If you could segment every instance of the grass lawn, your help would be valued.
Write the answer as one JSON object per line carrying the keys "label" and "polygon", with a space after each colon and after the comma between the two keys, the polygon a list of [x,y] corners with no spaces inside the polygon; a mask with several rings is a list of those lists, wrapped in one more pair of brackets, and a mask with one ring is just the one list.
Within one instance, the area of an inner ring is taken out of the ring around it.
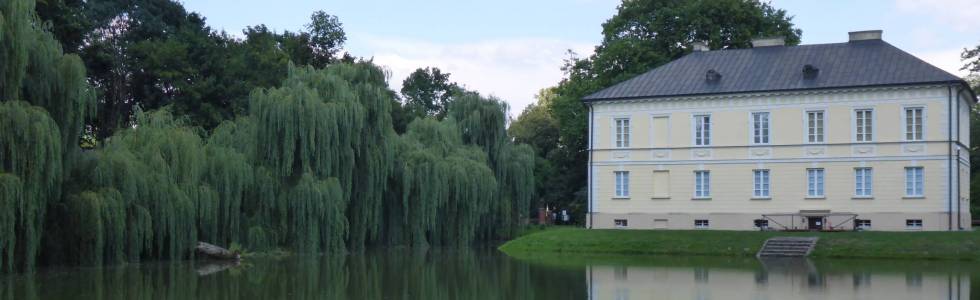
{"label": "grass lawn", "polygon": [[825,233],[693,230],[591,230],[565,227],[537,231],[524,235],[501,246],[499,250],[512,255],[525,255],[533,253],[604,254],[731,256],[754,256],[766,239],[775,236],[816,236],[820,238],[812,257],[855,258],[904,258],[925,259],[980,260],[980,232],[829,232]]}

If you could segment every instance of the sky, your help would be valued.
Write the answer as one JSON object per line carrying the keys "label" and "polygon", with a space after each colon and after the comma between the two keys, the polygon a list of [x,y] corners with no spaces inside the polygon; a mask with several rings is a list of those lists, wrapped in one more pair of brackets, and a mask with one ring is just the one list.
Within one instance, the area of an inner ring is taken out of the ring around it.
{"label": "sky", "polygon": [[[512,117],[535,101],[533,97],[540,89],[556,85],[563,77],[561,67],[571,49],[580,57],[588,56],[601,40],[601,24],[614,15],[620,0],[502,0],[488,1],[454,0],[415,1],[347,0],[182,0],[187,9],[202,14],[213,29],[239,35],[246,26],[263,24],[276,31],[301,31],[314,11],[321,10],[340,18],[347,36],[346,51],[357,57],[372,58],[390,71],[389,86],[398,91],[405,77],[419,67],[437,67],[451,74],[450,79],[472,90],[501,98],[510,104]],[[885,41],[953,74],[965,76],[959,56],[963,49],[980,44],[980,22],[973,13],[980,11],[980,0],[858,0],[773,0],[771,4],[793,16],[793,23],[803,31],[802,44],[846,42],[848,31],[882,29]]]}

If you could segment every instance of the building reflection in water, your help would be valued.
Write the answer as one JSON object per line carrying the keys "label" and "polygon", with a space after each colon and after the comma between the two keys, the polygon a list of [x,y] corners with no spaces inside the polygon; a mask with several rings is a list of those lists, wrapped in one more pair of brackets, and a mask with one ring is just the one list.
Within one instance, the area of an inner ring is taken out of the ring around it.
{"label": "building reflection in water", "polygon": [[[851,266],[837,261],[824,268],[819,268],[809,259],[767,259],[746,265],[714,267],[692,266],[655,266],[591,265],[586,268],[586,283],[590,299],[613,299],[617,300],[642,299],[754,299],[888,299],[934,299],[963,300],[970,299],[970,272],[954,270],[940,266],[932,268],[901,267],[901,262],[877,262],[863,265]],[[890,263],[892,267],[880,267]]]}

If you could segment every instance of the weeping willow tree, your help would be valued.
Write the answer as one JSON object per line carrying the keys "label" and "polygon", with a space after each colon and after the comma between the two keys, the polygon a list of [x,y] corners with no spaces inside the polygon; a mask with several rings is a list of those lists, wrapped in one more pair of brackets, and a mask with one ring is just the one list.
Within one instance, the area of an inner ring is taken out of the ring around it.
{"label": "weeping willow tree", "polygon": [[[0,263],[8,269],[32,270],[36,263],[45,229],[45,221],[49,207],[61,203],[64,169],[78,153],[77,142],[85,119],[94,113],[94,96],[87,84],[84,66],[76,55],[63,55],[61,47],[51,34],[45,31],[34,14],[35,0],[8,0],[0,3],[0,174],[4,173],[2,205],[12,209],[14,232],[11,236],[6,225],[0,225],[0,251],[6,254]],[[1,222],[9,225],[9,211]],[[17,180],[21,188],[15,188]]]}
{"label": "weeping willow tree", "polygon": [[[317,70],[310,67],[291,67],[289,75],[281,88],[255,91],[251,97],[251,116],[255,118],[257,164],[288,182],[298,182],[300,177],[309,176],[317,180],[335,178],[341,186],[347,219],[352,221],[349,227],[349,246],[360,249],[368,240],[376,239],[381,226],[381,207],[388,176],[392,168],[392,142],[394,135],[390,118],[391,93],[387,90],[384,72],[371,64],[363,63],[334,65],[322,70]],[[332,229],[337,234],[348,233],[345,227]]]}
{"label": "weeping willow tree", "polygon": [[16,242],[17,213],[18,213],[23,200],[22,188],[23,188],[21,180],[15,176],[10,174],[0,173],[0,270],[8,272],[12,271],[14,267],[14,258]]}
{"label": "weeping willow tree", "polygon": [[[9,191],[1,195],[12,199],[2,199],[14,211],[15,225],[14,235],[0,235],[7,250],[14,249],[14,256],[12,260],[6,260],[5,265],[18,264],[17,268],[29,270],[33,268],[40,245],[45,215],[49,201],[59,198],[62,179],[62,146],[58,127],[43,109],[21,101],[0,102],[0,173],[8,173],[5,183]],[[21,182],[19,189],[14,182]]]}
{"label": "weeping willow tree", "polygon": [[31,270],[41,256],[46,263],[99,264],[185,258],[198,239],[221,244],[241,243],[258,251],[284,246],[302,252],[357,250],[371,244],[466,245],[479,239],[506,236],[519,223],[533,187],[533,156],[527,147],[511,145],[504,133],[506,106],[499,101],[468,94],[450,108],[450,117],[443,121],[424,119],[414,122],[405,136],[396,136],[390,118],[394,94],[387,86],[385,71],[369,62],[331,65],[326,68],[293,67],[280,88],[253,91],[249,115],[223,123],[210,133],[186,126],[166,108],[149,113],[137,112],[134,126],[120,130],[96,149],[84,152],[77,148],[84,121],[94,114],[95,98],[86,82],[85,69],[77,56],[64,55],[59,45],[34,17],[34,0],[9,0],[0,2],[0,270]]}
{"label": "weeping willow tree", "polygon": [[481,217],[486,214],[496,194],[498,184],[487,164],[487,156],[478,147],[463,145],[461,133],[454,120],[450,119],[441,122],[428,118],[414,121],[408,127],[406,134],[402,136],[402,146],[399,150],[398,161],[402,163],[397,169],[397,177],[402,194],[385,207],[392,212],[387,213],[391,238],[413,245],[466,245],[474,240]]}
{"label": "weeping willow tree", "polygon": [[494,98],[485,98],[475,93],[465,93],[450,104],[448,115],[458,121],[464,143],[481,147],[489,157],[489,163],[499,184],[498,199],[492,202],[491,213],[485,216],[482,225],[487,238],[510,238],[526,219],[534,189],[534,178],[533,174],[534,156],[533,149],[526,145],[514,145],[506,133],[506,114],[508,107],[506,103]]}

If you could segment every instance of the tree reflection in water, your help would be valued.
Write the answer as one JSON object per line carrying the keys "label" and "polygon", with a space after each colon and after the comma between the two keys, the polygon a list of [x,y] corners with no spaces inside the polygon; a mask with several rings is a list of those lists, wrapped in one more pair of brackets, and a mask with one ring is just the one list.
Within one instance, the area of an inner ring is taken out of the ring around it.
{"label": "tree reflection in water", "polygon": [[36,274],[0,276],[0,300],[65,299],[524,299],[884,299],[970,299],[971,280],[980,279],[980,266],[971,263],[927,261],[777,260],[759,260],[749,258],[649,257],[588,257],[550,254],[532,258],[510,258],[494,250],[428,250],[393,249],[338,256],[300,256],[283,259],[251,258],[239,265],[215,264],[199,261],[157,263],[95,268],[43,269]]}

